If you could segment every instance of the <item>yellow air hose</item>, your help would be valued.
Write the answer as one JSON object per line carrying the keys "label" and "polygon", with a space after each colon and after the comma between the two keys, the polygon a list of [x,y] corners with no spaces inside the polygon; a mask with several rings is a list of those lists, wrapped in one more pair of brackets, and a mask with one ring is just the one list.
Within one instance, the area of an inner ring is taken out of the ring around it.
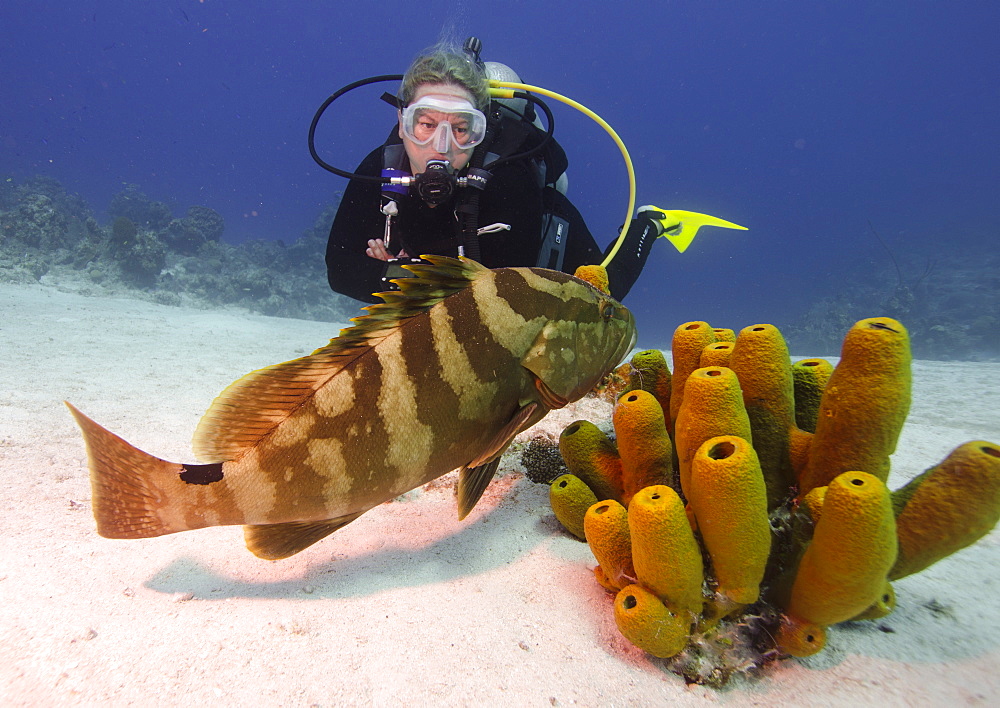
{"label": "yellow air hose", "polygon": [[527,84],[489,80],[490,93],[493,98],[514,98],[514,91],[525,91],[539,94],[553,98],[566,104],[585,114],[599,124],[612,138],[619,148],[624,159],[628,174],[629,184],[629,201],[626,217],[620,230],[620,234],[610,252],[601,264],[602,267],[607,267],[617,253],[626,235],[628,227],[632,219],[636,198],[636,185],[634,169],[630,156],[623,142],[611,126],[599,116],[587,107],[565,96],[543,88]]}

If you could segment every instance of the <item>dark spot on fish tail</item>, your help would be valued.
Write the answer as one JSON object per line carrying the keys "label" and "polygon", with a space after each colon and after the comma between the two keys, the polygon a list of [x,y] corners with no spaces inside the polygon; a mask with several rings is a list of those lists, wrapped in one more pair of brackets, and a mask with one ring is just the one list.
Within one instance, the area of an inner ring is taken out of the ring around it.
{"label": "dark spot on fish tail", "polygon": [[187,464],[182,465],[183,470],[180,474],[181,480],[189,484],[206,485],[223,480],[223,463],[204,464],[203,465]]}
{"label": "dark spot on fish tail", "polygon": [[891,332],[898,333],[898,331],[887,325],[883,323],[877,322],[871,322],[867,325],[873,329],[879,329],[891,331]]}

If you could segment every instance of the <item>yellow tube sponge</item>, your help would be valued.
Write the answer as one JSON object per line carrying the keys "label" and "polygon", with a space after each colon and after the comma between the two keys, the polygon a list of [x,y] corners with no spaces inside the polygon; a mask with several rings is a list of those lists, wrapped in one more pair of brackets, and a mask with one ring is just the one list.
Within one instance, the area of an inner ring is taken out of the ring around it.
{"label": "yellow tube sponge", "polygon": [[710,344],[703,349],[699,361],[699,367],[728,367],[734,343],[729,341]]}
{"label": "yellow tube sponge", "polygon": [[757,601],[771,546],[771,532],[768,516],[766,491],[757,457],[752,446],[744,439],[732,435],[710,438],[699,448],[692,461],[688,501],[694,512],[702,539],[709,554],[717,583],[717,592],[738,604],[750,604]]}
{"label": "yellow tube sponge", "polygon": [[823,502],[824,504],[827,487],[816,487],[800,499],[800,507],[805,509],[808,513],[814,524],[818,522],[821,517]]}
{"label": "yellow tube sponge", "polygon": [[[630,390],[643,390],[652,394],[656,399],[664,412],[669,411],[672,378],[670,370],[662,351],[658,350],[646,350],[635,353],[630,361],[631,369],[629,376]],[[669,419],[666,426],[671,430]]]}
{"label": "yellow tube sponge", "polygon": [[574,277],[586,281],[605,294],[610,295],[609,279],[605,268],[599,265],[584,265],[578,267],[574,273]]}
{"label": "yellow tube sponge", "polygon": [[899,543],[899,556],[888,577],[894,580],[921,571],[941,559],[973,543],[991,530],[1000,519],[1000,445],[984,441],[972,441],[959,446],[938,465],[921,474],[892,495]]}
{"label": "yellow tube sponge", "polygon": [[750,422],[743,401],[742,392],[736,375],[731,369],[723,367],[706,367],[697,369],[689,375],[682,404],[677,414],[674,433],[681,488],[686,497],[690,497],[689,486],[691,461],[698,449],[706,440],[722,435],[735,435],[752,442]]}
{"label": "yellow tube sponge", "polygon": [[789,438],[790,444],[789,454],[794,478],[798,479],[808,460],[808,456],[814,434],[800,429],[796,427],[793,427]]}
{"label": "yellow tube sponge", "polygon": [[688,375],[699,367],[702,349],[716,341],[716,334],[707,322],[699,321],[693,321],[681,325],[675,330],[672,340],[673,378],[669,415],[670,421],[676,421],[676,417],[682,401],[684,388]]}
{"label": "yellow tube sponge", "polygon": [[600,585],[610,592],[617,593],[621,588],[607,577],[602,567],[598,563],[593,570],[595,578]]}
{"label": "yellow tube sponge", "polygon": [[824,359],[818,358],[800,360],[794,363],[792,367],[794,390],[794,400],[796,425],[802,430],[809,432],[815,432],[817,418],[822,394],[828,382],[833,370],[833,365]]}
{"label": "yellow tube sponge", "polygon": [[825,629],[821,626],[795,617],[786,616],[782,620],[776,641],[777,648],[787,654],[797,657],[806,657],[816,654],[825,647],[826,637]]}
{"label": "yellow tube sponge", "polygon": [[569,471],[578,477],[591,488],[598,500],[622,498],[622,478],[621,461],[614,443],[594,424],[585,420],[578,420],[566,427],[560,435],[559,450]]}
{"label": "yellow tube sponge", "polygon": [[712,328],[718,342],[735,342],[736,335],[733,329],[723,328]]}
{"label": "yellow tube sponge", "polygon": [[811,443],[807,461],[799,479],[800,494],[827,483],[845,471],[864,470],[885,481],[889,471],[889,455],[893,453],[909,408],[911,395],[910,348],[907,330],[898,322],[890,318],[878,317],[858,321],[845,336],[840,361],[832,373],[823,393],[814,436]]}
{"label": "yellow tube sponge", "polygon": [[557,518],[567,530],[582,540],[586,540],[584,522],[584,518],[588,509],[597,502],[595,495],[587,485],[575,475],[565,474],[553,481],[550,487],[550,503]]}
{"label": "yellow tube sponge", "polygon": [[786,497],[795,478],[791,457],[791,432],[794,426],[794,394],[790,359],[785,341],[776,327],[767,323],[743,328],[737,337],[730,360],[730,367],[738,376],[752,431],[752,442],[757,453],[768,492],[769,508],[774,508]]}
{"label": "yellow tube sponge", "polygon": [[632,497],[640,490],[648,486],[673,483],[673,450],[670,438],[666,429],[663,411],[655,397],[646,391],[638,390],[625,393],[619,399],[613,411],[613,423],[622,467],[623,501],[627,506]]}
{"label": "yellow tube sponge", "polygon": [[607,500],[596,503],[588,509],[584,518],[584,527],[587,541],[606,579],[616,591],[635,581],[636,577],[632,560],[631,543],[627,512],[623,506],[614,500]]}
{"label": "yellow tube sponge", "polygon": [[828,485],[820,517],[811,542],[804,553],[795,577],[786,614],[816,624],[825,626],[848,620],[864,611],[875,602],[884,590],[888,573],[897,558],[896,532],[891,497],[883,482],[872,474],[856,471],[842,473]]}
{"label": "yellow tube sponge", "polygon": [[688,644],[690,623],[683,613],[675,612],[665,605],[653,593],[639,585],[632,584],[622,589],[617,595],[614,605],[614,613],[616,624],[622,635],[636,646],[654,656],[661,658],[669,658],[679,653]]}
{"label": "yellow tube sponge", "polygon": [[673,489],[665,485],[646,487],[633,497],[628,514],[634,566],[639,583],[650,590],[665,603],[695,616],[701,613],[703,602],[702,592],[703,572],[702,554],[691,529],[682,501]]}
{"label": "yellow tube sponge", "polygon": [[850,620],[854,621],[878,619],[888,615],[895,609],[896,601],[895,593],[891,583],[886,582],[885,587],[883,592],[870,607]]}

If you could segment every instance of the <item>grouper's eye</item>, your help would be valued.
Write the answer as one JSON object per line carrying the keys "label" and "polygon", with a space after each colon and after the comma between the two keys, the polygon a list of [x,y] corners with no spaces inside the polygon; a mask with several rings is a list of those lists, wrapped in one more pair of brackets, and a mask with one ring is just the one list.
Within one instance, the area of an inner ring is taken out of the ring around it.
{"label": "grouper's eye", "polygon": [[617,308],[610,302],[606,300],[602,300],[600,304],[600,313],[602,318],[606,321],[614,319],[617,313]]}

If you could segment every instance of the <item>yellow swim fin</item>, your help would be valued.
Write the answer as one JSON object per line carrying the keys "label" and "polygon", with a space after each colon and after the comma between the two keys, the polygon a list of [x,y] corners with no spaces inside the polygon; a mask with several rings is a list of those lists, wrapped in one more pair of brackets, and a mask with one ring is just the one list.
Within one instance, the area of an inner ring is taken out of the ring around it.
{"label": "yellow swim fin", "polygon": [[748,230],[747,228],[713,216],[684,210],[667,210],[652,206],[640,207],[639,212],[660,222],[663,228],[661,236],[667,238],[681,254],[690,246],[701,226],[713,226],[741,230]]}

